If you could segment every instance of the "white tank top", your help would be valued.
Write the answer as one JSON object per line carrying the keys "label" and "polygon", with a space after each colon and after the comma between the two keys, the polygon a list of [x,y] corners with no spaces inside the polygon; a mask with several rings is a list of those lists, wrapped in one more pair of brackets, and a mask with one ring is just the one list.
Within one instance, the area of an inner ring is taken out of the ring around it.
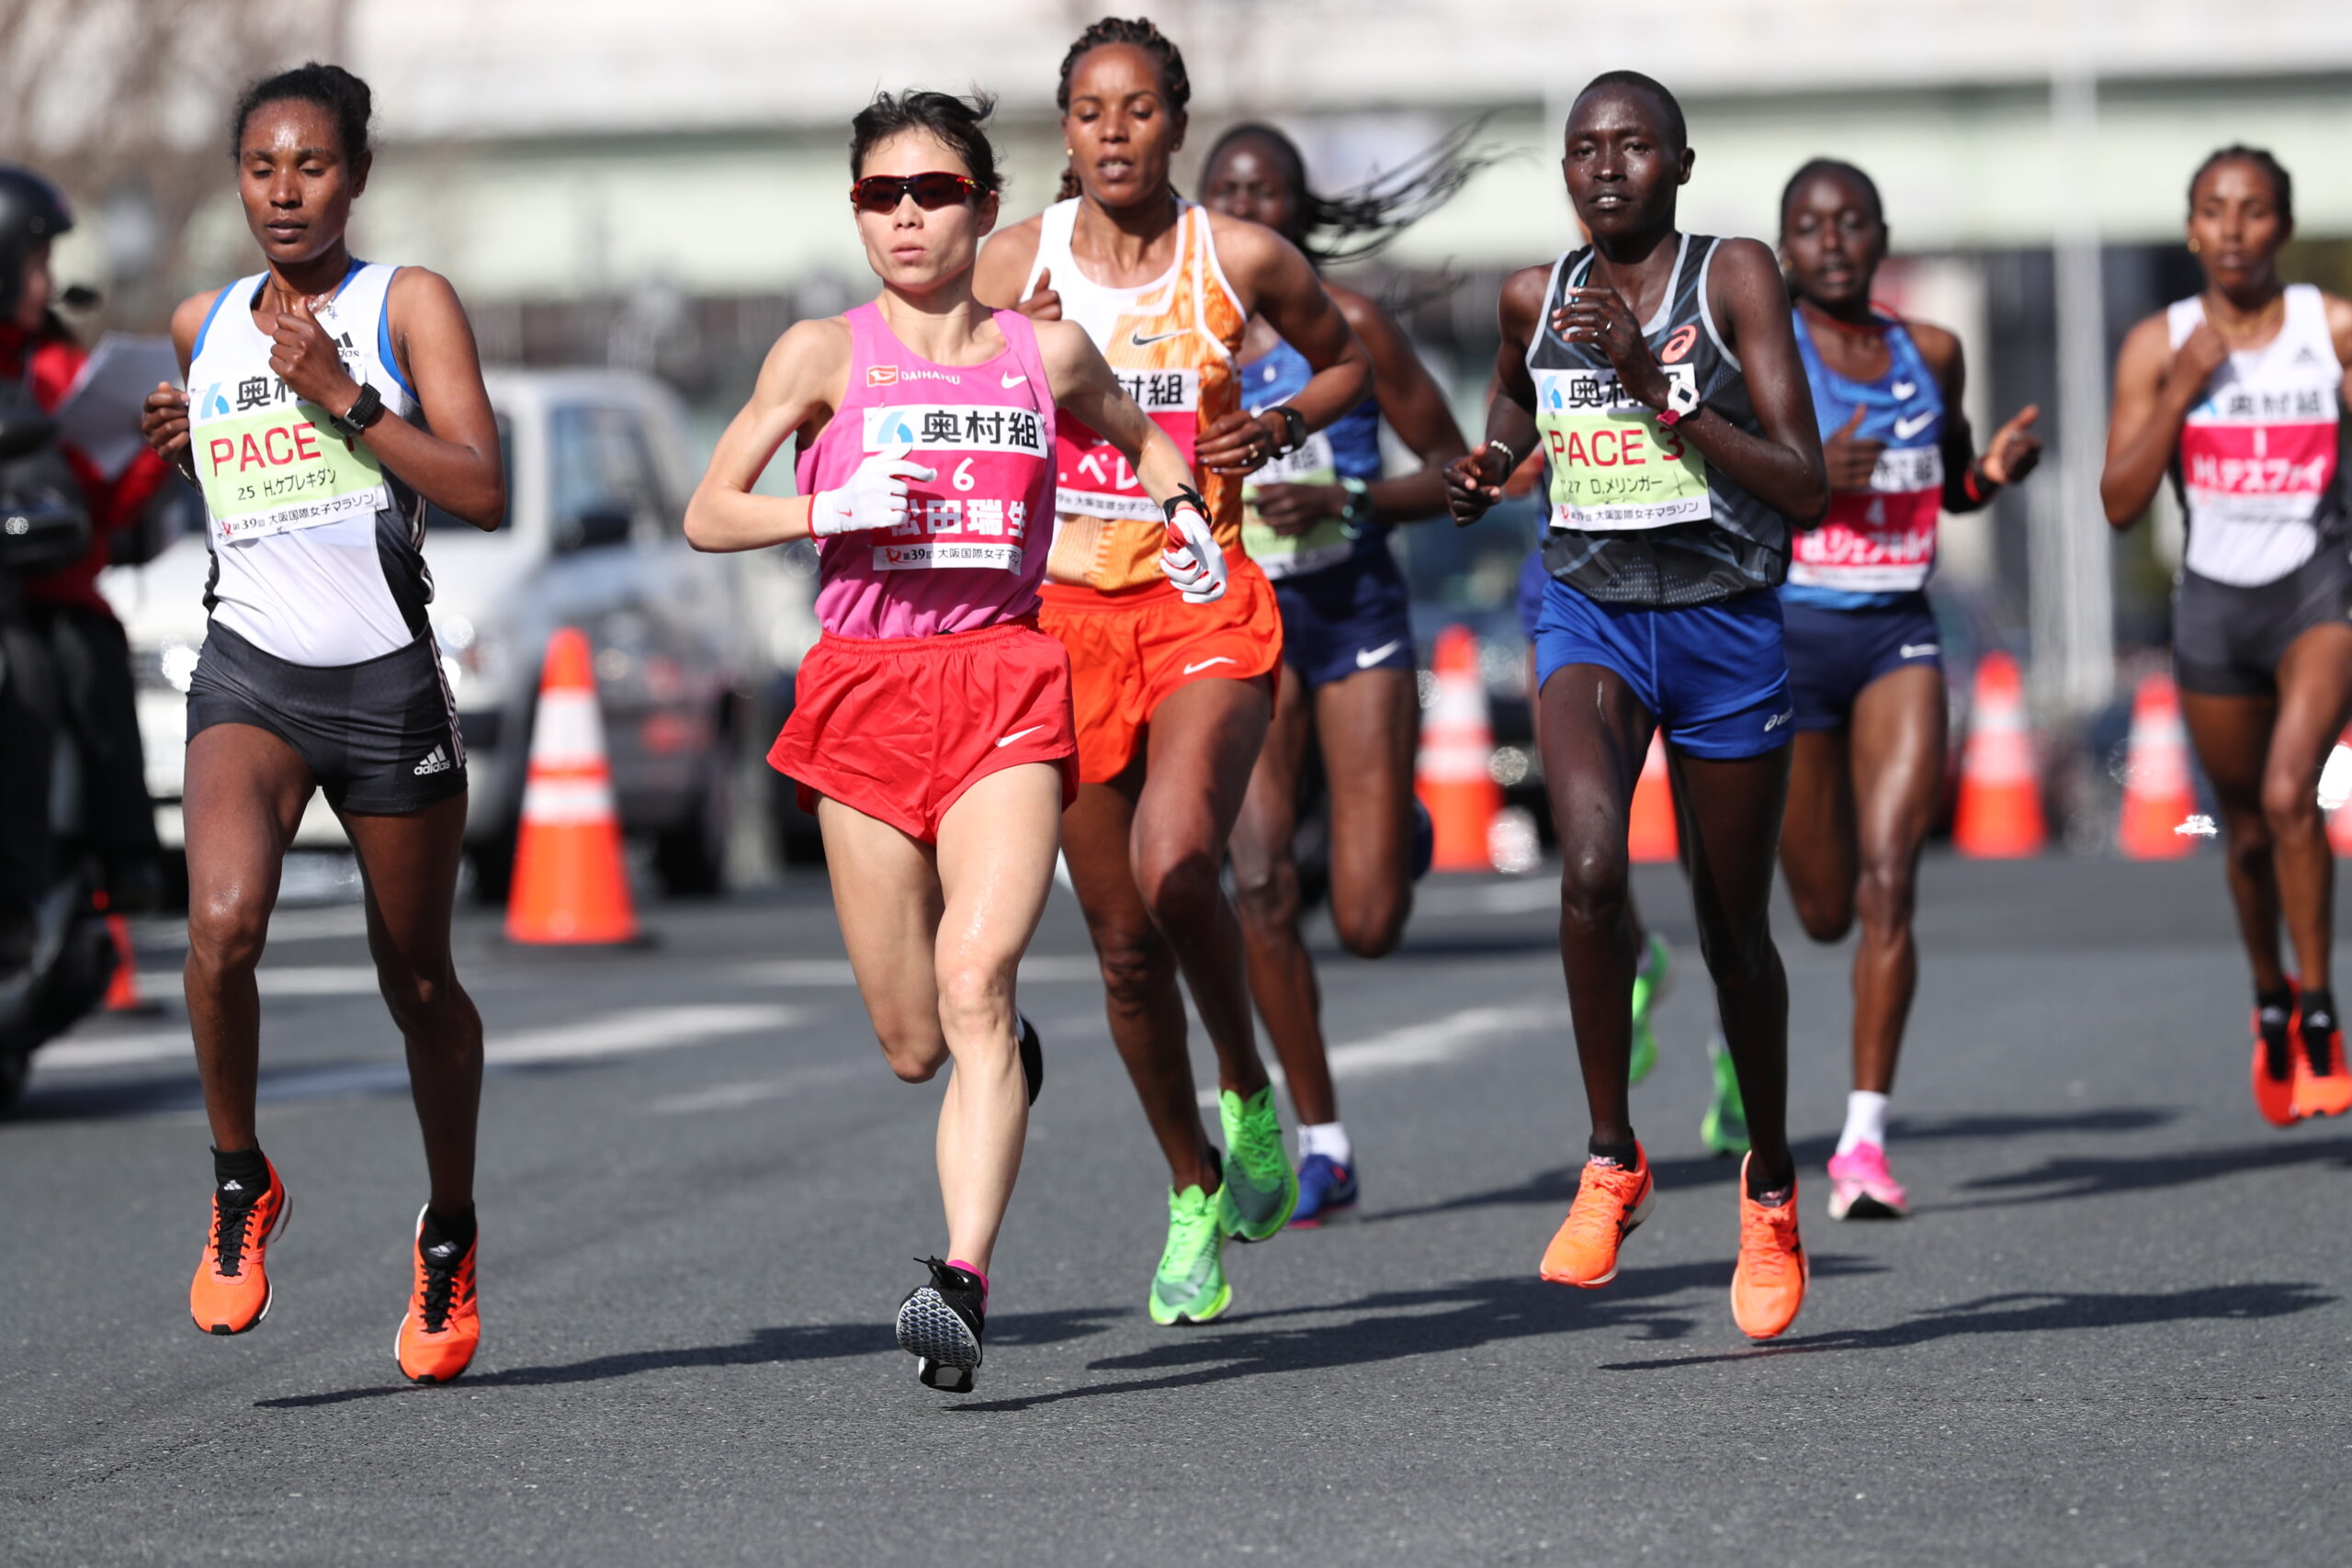
{"label": "white tank top", "polygon": [[[314,667],[351,665],[405,648],[425,633],[432,587],[422,553],[424,503],[413,491],[382,469],[366,447],[336,434],[323,411],[299,401],[269,367],[270,342],[252,318],[268,274],[243,278],[220,294],[198,335],[188,378],[192,450],[206,499],[212,564],[205,602],[212,617],[257,647],[289,662]],[[319,322],[336,341],[348,375],[377,389],[388,414],[414,419],[419,404],[395,363],[385,305],[395,265],[356,263],[330,303],[319,310]]]}
{"label": "white tank top", "polygon": [[[2233,352],[2212,375],[2180,434],[2171,471],[2188,520],[2186,566],[2199,576],[2239,587],[2268,583],[2289,575],[2345,529],[2346,505],[2339,475],[2339,436],[2344,367],[2337,358],[2320,289],[2300,283],[2286,288],[2283,322],[2275,339],[2259,349]],[[2206,318],[2201,299],[2192,297],[2167,307],[2168,339],[2176,350]]]}

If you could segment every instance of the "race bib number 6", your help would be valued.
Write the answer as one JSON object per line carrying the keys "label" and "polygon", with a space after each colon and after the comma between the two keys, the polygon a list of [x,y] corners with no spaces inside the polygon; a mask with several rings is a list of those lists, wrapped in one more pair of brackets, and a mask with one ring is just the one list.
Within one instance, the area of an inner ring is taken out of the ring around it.
{"label": "race bib number 6", "polygon": [[[1705,460],[1673,431],[1659,426],[1651,409],[1622,392],[1613,369],[1537,370],[1537,421],[1549,462],[1552,528],[1589,532],[1637,530],[1706,519],[1712,515]],[[1668,377],[1694,384],[1692,367],[1665,367]]]}
{"label": "race bib number 6", "polygon": [[325,411],[307,403],[285,402],[204,421],[192,428],[191,446],[216,544],[225,544],[371,515],[390,505],[389,490],[375,455],[334,429]]}

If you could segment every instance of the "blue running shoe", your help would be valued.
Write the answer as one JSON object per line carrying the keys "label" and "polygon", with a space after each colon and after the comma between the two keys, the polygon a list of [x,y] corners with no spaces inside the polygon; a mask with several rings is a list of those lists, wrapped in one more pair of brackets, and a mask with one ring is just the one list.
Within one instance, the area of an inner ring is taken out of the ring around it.
{"label": "blue running shoe", "polygon": [[1297,1169],[1299,1195],[1289,1228],[1314,1228],[1354,1207],[1360,1192],[1353,1170],[1339,1166],[1329,1156],[1318,1153],[1307,1156]]}

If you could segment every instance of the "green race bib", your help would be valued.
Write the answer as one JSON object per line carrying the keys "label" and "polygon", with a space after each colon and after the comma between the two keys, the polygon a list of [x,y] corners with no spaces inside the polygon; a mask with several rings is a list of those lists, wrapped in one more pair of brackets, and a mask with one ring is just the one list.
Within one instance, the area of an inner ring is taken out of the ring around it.
{"label": "green race bib", "polygon": [[191,446],[216,544],[227,544],[373,514],[391,504],[382,468],[373,453],[336,432],[324,410],[301,402],[284,402],[204,421],[191,427]]}
{"label": "green race bib", "polygon": [[1343,522],[1336,517],[1323,519],[1300,535],[1284,537],[1263,522],[1254,502],[1258,486],[1277,483],[1329,485],[1338,482],[1334,452],[1324,432],[1313,433],[1297,451],[1271,461],[1249,476],[1243,487],[1244,511],[1242,536],[1245,548],[1270,579],[1303,575],[1343,560],[1358,547]]}
{"label": "green race bib", "polygon": [[[1551,528],[1586,532],[1639,530],[1710,518],[1713,513],[1705,460],[1673,431],[1660,427],[1649,407],[1621,394],[1613,369],[1536,370],[1537,421],[1550,465]],[[1691,379],[1691,367],[1666,367],[1669,378]]]}

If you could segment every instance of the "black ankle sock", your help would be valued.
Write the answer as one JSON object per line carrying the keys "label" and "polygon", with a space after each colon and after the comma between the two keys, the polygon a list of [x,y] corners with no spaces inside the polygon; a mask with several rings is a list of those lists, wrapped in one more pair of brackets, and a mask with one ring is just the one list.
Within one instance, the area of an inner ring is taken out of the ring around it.
{"label": "black ankle sock", "polygon": [[2330,1039],[2339,1027],[2339,1021],[2335,1011],[2331,989],[2307,989],[2301,994],[2301,1015],[2305,1045],[2313,1069],[2323,1073],[2331,1070]]}
{"label": "black ankle sock", "polygon": [[1747,1197],[1752,1201],[1762,1201],[1769,1200],[1785,1201],[1792,1188],[1792,1180],[1784,1180],[1777,1184],[1767,1184],[1768,1180],[1759,1164],[1751,1156],[1747,1163],[1745,1185]]}
{"label": "black ankle sock", "polygon": [[1631,1141],[1621,1144],[1608,1144],[1595,1137],[1589,1140],[1589,1154],[1591,1157],[1611,1161],[1627,1170],[1637,1169],[1640,1162],[1640,1152],[1637,1143]]}
{"label": "black ankle sock", "polygon": [[458,1213],[447,1214],[429,1207],[425,1211],[419,1238],[419,1247],[436,1261],[446,1260],[453,1262],[463,1258],[475,1242],[478,1231],[475,1207],[469,1204]]}
{"label": "black ankle sock", "polygon": [[263,1152],[256,1147],[232,1151],[212,1150],[217,1191],[223,1200],[234,1202],[252,1203],[266,1191],[269,1181],[268,1166]]}

